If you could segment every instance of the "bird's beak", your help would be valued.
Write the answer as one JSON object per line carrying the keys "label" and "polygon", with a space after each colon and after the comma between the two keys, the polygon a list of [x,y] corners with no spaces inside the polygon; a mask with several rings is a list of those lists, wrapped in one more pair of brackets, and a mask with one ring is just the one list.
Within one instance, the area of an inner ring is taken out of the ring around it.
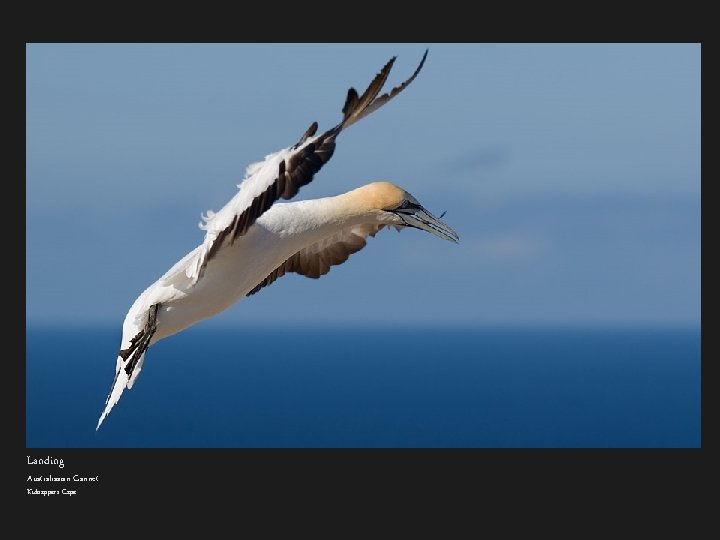
{"label": "bird's beak", "polygon": [[454,230],[421,206],[418,205],[410,210],[410,208],[395,212],[402,218],[406,225],[429,232],[441,238],[457,243],[459,239],[459,235]]}

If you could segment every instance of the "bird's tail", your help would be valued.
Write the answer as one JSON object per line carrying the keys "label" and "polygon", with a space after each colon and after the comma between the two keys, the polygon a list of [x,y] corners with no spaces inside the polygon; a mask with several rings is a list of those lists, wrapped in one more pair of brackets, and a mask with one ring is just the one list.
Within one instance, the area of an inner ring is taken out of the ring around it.
{"label": "bird's tail", "polygon": [[[130,389],[140,373],[146,352],[156,331],[157,326],[157,315],[161,304],[157,303],[152,305],[147,311],[144,326],[138,329],[135,316],[128,315],[131,321],[128,326],[127,319],[123,326],[123,338],[121,348],[117,357],[115,377],[103,411],[96,427],[96,432],[112,408],[119,400],[125,388]],[[133,307],[129,313],[133,315]]]}

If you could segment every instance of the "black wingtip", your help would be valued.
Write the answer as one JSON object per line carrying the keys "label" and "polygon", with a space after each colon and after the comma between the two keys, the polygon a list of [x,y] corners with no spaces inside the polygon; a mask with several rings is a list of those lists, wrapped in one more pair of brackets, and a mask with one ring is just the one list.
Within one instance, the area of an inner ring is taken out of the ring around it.
{"label": "black wingtip", "polygon": [[342,112],[345,117],[349,116],[348,115],[348,111],[354,110],[358,101],[359,97],[357,91],[352,87],[348,89],[348,90],[344,106],[343,105]]}
{"label": "black wingtip", "polygon": [[318,124],[315,120],[310,126],[303,134],[299,140],[294,146],[297,148],[303,143],[310,137],[314,136],[318,128]]}
{"label": "black wingtip", "polygon": [[428,55],[429,49],[426,49],[420,62],[411,76],[398,86],[385,94],[379,95],[398,56],[392,56],[375,76],[361,96],[351,87],[348,92],[343,108],[343,121],[331,130],[336,134],[345,128],[351,125],[378,108],[398,94],[412,82],[421,70]]}
{"label": "black wingtip", "polygon": [[425,62],[429,52],[429,48],[426,48],[426,49],[422,57],[420,62],[413,75],[413,77],[417,75],[419,73],[423,66]]}

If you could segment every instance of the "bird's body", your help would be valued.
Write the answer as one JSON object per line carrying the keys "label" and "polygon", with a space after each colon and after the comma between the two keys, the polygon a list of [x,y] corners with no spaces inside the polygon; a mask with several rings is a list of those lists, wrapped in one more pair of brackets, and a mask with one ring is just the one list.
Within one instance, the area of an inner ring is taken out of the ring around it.
{"label": "bird's body", "polygon": [[203,243],[186,255],[138,297],[125,318],[115,378],[103,412],[98,422],[98,428],[125,388],[131,388],[140,373],[148,347],[226,309],[244,297],[255,293],[286,273],[293,272],[313,278],[326,274],[331,266],[343,263],[353,253],[364,247],[367,238],[386,226],[419,228],[456,242],[457,234],[427,211],[409,193],[389,182],[374,182],[337,196],[289,203],[274,203],[279,198],[290,198],[307,183],[332,155],[337,135],[346,127],[376,109],[403,90],[415,77],[424,63],[425,55],[414,74],[390,93],[378,96],[394,60],[387,63],[361,97],[350,88],[343,110],[343,122],[317,137],[313,137],[318,124],[313,124],[296,144],[267,156],[264,161],[249,166],[238,193],[217,213],[208,213],[200,227],[206,231]]}
{"label": "bird's body", "polygon": [[312,246],[321,251],[322,242],[335,246],[337,251],[350,254],[349,247],[339,247],[353,237],[357,246],[369,234],[374,234],[383,224],[392,224],[392,217],[384,214],[373,215],[364,196],[381,189],[382,183],[375,183],[339,196],[276,204],[261,216],[249,230],[207,263],[203,277],[195,283],[189,275],[203,252],[203,244],[194,249],[140,295],[128,314],[126,321],[129,336],[133,337],[144,323],[143,316],[151,305],[161,304],[157,314],[156,330],[149,344],[179,332],[199,321],[213,316],[229,307],[252,291],[259,283],[258,276],[268,276],[292,256]]}

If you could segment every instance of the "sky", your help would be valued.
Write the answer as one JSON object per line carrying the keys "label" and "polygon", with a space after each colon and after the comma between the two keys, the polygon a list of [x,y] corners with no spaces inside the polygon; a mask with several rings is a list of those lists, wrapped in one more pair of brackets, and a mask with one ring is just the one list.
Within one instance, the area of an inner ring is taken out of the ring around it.
{"label": "sky", "polygon": [[294,200],[336,195],[375,180],[390,180],[408,191],[461,235],[458,245],[417,230],[383,230],[361,251],[317,281],[290,274],[201,325],[341,323],[464,325],[513,324],[700,324],[700,44],[49,44],[26,46],[26,322],[41,324],[116,324],[118,328],[136,297],[204,238],[198,226],[202,212],[220,209],[235,193],[247,165],[293,143],[316,120],[322,131],[338,123],[348,87],[362,91],[390,57],[398,55],[386,91],[411,75],[426,48],[429,56],[418,78],[397,98],[339,135],[334,156]]}

